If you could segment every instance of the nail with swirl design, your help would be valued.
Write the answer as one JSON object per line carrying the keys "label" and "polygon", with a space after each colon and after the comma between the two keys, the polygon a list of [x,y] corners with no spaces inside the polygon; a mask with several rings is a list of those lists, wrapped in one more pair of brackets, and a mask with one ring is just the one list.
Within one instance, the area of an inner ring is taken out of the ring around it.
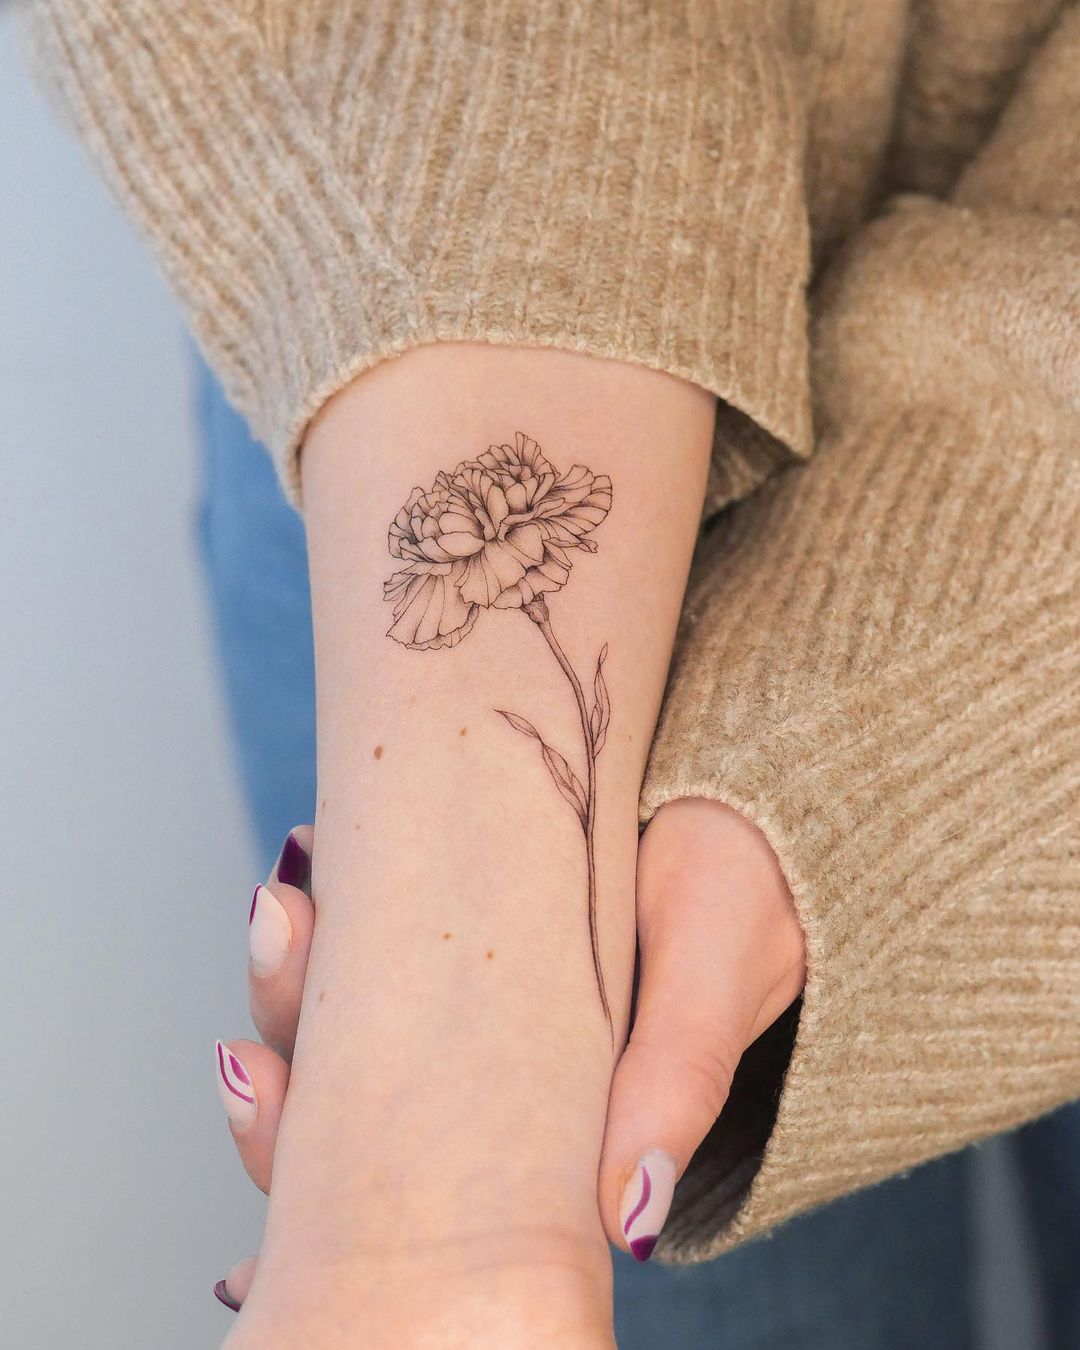
{"label": "nail with swirl design", "polygon": [[620,1208],[620,1225],[631,1254],[639,1262],[647,1261],[652,1254],[671,1205],[677,1173],[676,1161],[661,1149],[649,1149],[642,1154],[629,1180],[623,1190]]}
{"label": "nail with swirl design", "polygon": [[217,1077],[219,1092],[230,1123],[235,1130],[244,1131],[254,1123],[257,1113],[257,1105],[251,1078],[241,1061],[220,1039],[215,1044],[215,1053],[217,1065]]}

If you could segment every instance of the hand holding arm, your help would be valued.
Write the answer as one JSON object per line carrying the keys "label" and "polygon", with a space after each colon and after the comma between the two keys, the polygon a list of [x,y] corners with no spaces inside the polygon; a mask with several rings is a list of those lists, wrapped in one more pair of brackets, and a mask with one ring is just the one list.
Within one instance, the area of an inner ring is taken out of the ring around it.
{"label": "hand holding arm", "polygon": [[[351,1325],[379,1328],[388,1342],[423,1330],[416,1318],[451,1319],[463,1336],[496,1335],[500,1319],[557,1317],[559,1335],[584,1334],[607,1318],[607,1255],[595,1184],[614,1049],[624,1036],[632,965],[637,796],[698,520],[712,429],[713,400],[699,389],[651,372],[566,354],[450,346],[421,350],[366,376],[324,412],[303,455],[318,674],[320,797],[312,875],[319,914],[277,1153],[266,1246],[234,1343],[268,1345],[283,1326],[329,1343]],[[411,1295],[418,1278],[432,1293],[422,1309]],[[537,1345],[554,1327],[536,1324]]]}

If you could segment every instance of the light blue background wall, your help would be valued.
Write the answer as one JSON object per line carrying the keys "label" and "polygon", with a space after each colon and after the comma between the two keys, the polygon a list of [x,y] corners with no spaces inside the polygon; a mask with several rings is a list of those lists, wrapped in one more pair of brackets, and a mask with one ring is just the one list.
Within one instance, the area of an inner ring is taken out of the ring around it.
{"label": "light blue background wall", "polygon": [[256,1244],[261,1202],[231,1156],[212,1077],[212,1038],[246,1031],[245,944],[251,869],[247,836],[225,738],[192,550],[194,447],[188,412],[186,339],[171,301],[139,244],[18,66],[13,8],[1,6],[0,28],[0,747],[0,1346],[10,1350],[196,1350],[216,1345],[230,1315],[209,1296],[211,1282]]}

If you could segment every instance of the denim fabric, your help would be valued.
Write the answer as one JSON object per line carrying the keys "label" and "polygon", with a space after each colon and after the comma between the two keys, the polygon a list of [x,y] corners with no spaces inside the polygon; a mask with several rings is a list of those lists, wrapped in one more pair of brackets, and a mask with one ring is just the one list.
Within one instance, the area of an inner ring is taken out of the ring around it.
{"label": "denim fabric", "polygon": [[[679,1268],[641,1266],[618,1254],[615,1277],[618,1345],[624,1350],[966,1350],[974,1338],[970,1306],[969,1157],[959,1154],[833,1204],[707,1265]],[[200,367],[198,382],[199,421],[205,450],[205,493],[200,521],[202,546],[233,727],[261,854],[261,871],[268,870],[290,825],[313,819],[315,800],[314,676],[304,535],[300,520],[285,504],[268,458],[227,403],[210,373]],[[1080,1246],[1080,1119],[1074,1110],[1023,1131],[1020,1145],[1042,1249],[1060,1350],[1080,1346],[1080,1314],[1075,1256]]]}
{"label": "denim fabric", "polygon": [[1080,1106],[1072,1105],[1020,1129],[1011,1139],[1017,1159],[1033,1238],[1041,1288],[1042,1310],[1049,1350],[1076,1350],[1080,1345]]}
{"label": "denim fabric", "polygon": [[200,544],[234,741],[260,853],[259,876],[267,874],[289,828],[315,818],[315,731],[314,668],[305,535],[300,517],[286,505],[265,450],[250,438],[246,425],[226,401],[211,373],[200,364],[197,371],[197,416],[203,451],[203,494],[199,520]]}

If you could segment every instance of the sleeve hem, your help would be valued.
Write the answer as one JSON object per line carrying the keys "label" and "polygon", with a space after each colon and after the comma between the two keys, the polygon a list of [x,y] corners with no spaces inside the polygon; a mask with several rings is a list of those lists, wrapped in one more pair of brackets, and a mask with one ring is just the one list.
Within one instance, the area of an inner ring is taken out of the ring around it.
{"label": "sleeve hem", "polygon": [[[1079,733],[1067,714],[1080,646],[1080,605],[1074,588],[1019,597],[991,620],[955,632],[938,646],[837,691],[816,690],[780,723],[760,706],[722,744],[702,745],[694,759],[661,753],[651,766],[641,804],[645,819],[667,801],[689,796],[719,800],[746,815],[770,840],[791,888],[807,940],[808,977],[803,1002],[780,1031],[753,1088],[724,1113],[681,1183],[658,1254],[677,1263],[704,1261],[819,1204],[1050,1110],[1080,1092],[1080,999],[1068,950],[1066,896],[1047,895],[1046,877],[1065,877],[1075,856],[1077,822],[1068,815]],[[979,661],[987,649],[1009,654],[1004,670]],[[1002,866],[1003,841],[1021,841],[1011,868]],[[896,754],[897,728],[911,751]]]}
{"label": "sleeve hem", "polygon": [[51,79],[121,200],[153,242],[202,350],[257,437],[270,447],[291,500],[299,502],[298,454],[306,429],[324,402],[365,370],[423,343],[465,341],[559,348],[641,364],[701,385],[722,399],[711,507],[744,494],[782,463],[810,452],[811,430],[804,291],[809,263],[802,175],[805,118],[798,60],[767,8],[733,38],[722,16],[685,0],[653,10],[602,1],[573,11],[580,32],[568,32],[564,7],[507,0],[447,7],[438,0],[370,0],[350,18],[355,41],[306,56],[350,91],[337,105],[314,93],[242,8],[196,0],[177,8],[139,0],[43,0],[36,22]]}

